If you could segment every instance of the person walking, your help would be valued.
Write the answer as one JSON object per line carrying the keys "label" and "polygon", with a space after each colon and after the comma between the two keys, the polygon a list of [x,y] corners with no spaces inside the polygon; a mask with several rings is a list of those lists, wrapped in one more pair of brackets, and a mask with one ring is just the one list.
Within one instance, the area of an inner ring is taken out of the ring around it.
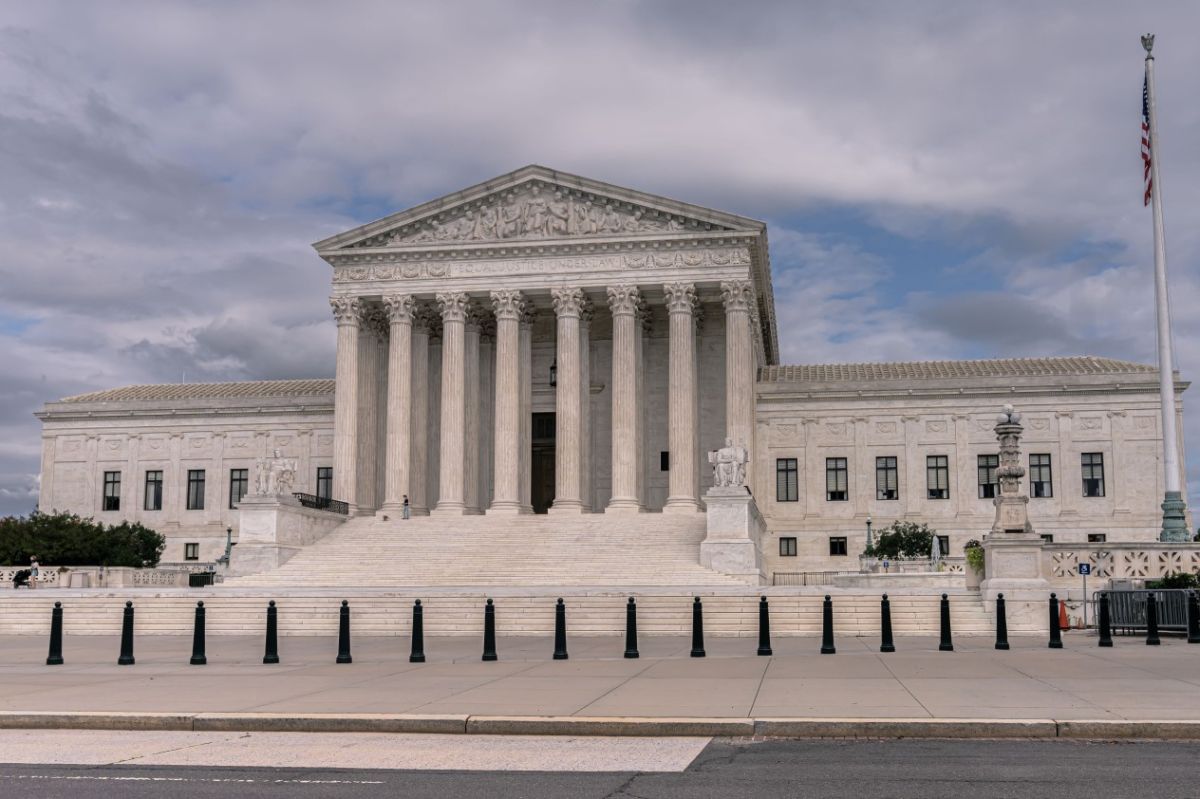
{"label": "person walking", "polygon": [[404,494],[403,498],[402,511],[402,518],[406,520],[410,519],[410,504],[408,496]]}
{"label": "person walking", "polygon": [[30,569],[30,576],[29,585],[30,589],[35,589],[39,574],[39,564],[35,556],[31,556]]}

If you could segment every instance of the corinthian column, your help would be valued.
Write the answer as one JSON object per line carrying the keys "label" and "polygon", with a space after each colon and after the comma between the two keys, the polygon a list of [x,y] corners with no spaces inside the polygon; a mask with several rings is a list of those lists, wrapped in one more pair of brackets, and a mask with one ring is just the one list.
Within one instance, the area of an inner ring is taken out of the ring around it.
{"label": "corinthian column", "polygon": [[520,484],[519,493],[521,513],[532,513],[531,495],[532,469],[532,334],[535,315],[531,305],[526,303],[519,320],[519,373],[518,380],[520,395],[520,408],[518,412],[520,419]]}
{"label": "corinthian column", "polygon": [[520,366],[520,322],[525,303],[520,291],[504,290],[490,293],[496,318],[495,359],[494,479],[494,497],[488,512],[516,514],[521,511],[521,403]]}
{"label": "corinthian column", "polygon": [[577,288],[552,290],[553,305],[557,316],[557,359],[556,424],[556,488],[552,511],[579,513],[583,511],[582,484],[582,371],[580,341],[580,317],[587,300],[582,290]]}
{"label": "corinthian column", "polygon": [[454,515],[464,514],[466,508],[464,498],[465,476],[464,471],[466,422],[465,369],[465,325],[469,307],[469,297],[464,293],[437,293],[443,324],[440,450],[439,497],[434,512],[439,514]]}
{"label": "corinthian column", "polygon": [[383,303],[390,327],[387,378],[385,470],[385,485],[384,500],[381,511],[398,514],[402,509],[404,496],[409,496],[411,510],[411,433],[413,388],[412,369],[412,343],[414,298],[408,295],[384,296]]}
{"label": "corinthian column", "polygon": [[379,306],[370,305],[361,310],[359,345],[358,397],[359,417],[357,464],[358,470],[357,483],[359,511],[374,511],[379,505],[378,471],[380,383],[381,366],[380,357],[386,332],[387,323]]}
{"label": "corinthian column", "polygon": [[435,317],[430,308],[422,306],[414,311],[412,329],[412,393],[410,461],[410,508],[412,515],[428,515],[429,509],[428,485],[429,481],[429,402],[430,396],[429,373],[429,357],[430,325]]}
{"label": "corinthian column", "polygon": [[[746,448],[750,454],[750,464],[754,463],[753,441],[754,421],[754,390],[757,366],[752,340],[752,313],[754,298],[752,285],[749,280],[722,281],[721,288],[726,315],[726,436],[735,444]],[[747,475],[749,486],[753,484]]]}
{"label": "corinthian column", "polygon": [[608,288],[607,293],[613,321],[612,382],[612,496],[606,510],[636,512],[641,510],[642,499],[639,494],[638,467],[638,426],[640,375],[642,370],[639,342],[642,326],[639,317],[640,292],[635,286],[623,285]]}
{"label": "corinthian column", "polygon": [[481,490],[480,447],[481,417],[481,375],[480,362],[481,340],[481,320],[477,308],[472,308],[468,314],[465,324],[464,357],[464,399],[465,413],[463,473],[465,509],[467,513],[476,514],[483,513],[480,502]]}
{"label": "corinthian column", "polygon": [[334,422],[335,428],[334,445],[332,499],[348,502],[351,515],[357,511],[356,474],[358,420],[358,343],[360,303],[357,298],[335,297],[330,302],[337,325]]}
{"label": "corinthian column", "polygon": [[698,433],[696,416],[697,396],[695,345],[695,317],[696,297],[694,283],[671,283],[664,286],[669,317],[669,374],[668,379],[669,455],[669,492],[664,512],[695,512],[699,510],[697,472]]}

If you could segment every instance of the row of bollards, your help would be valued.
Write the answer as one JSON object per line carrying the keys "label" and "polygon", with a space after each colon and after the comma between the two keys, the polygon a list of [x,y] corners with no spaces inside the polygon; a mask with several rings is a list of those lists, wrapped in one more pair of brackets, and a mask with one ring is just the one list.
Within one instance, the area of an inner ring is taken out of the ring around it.
{"label": "row of bollards", "polygon": [[[128,600],[124,606],[118,665],[134,665],[134,606]],[[63,665],[63,611],[61,602],[55,602],[52,614],[47,665]],[[277,607],[273,599],[267,606],[264,664],[279,664]],[[338,650],[335,663],[352,664],[349,602],[343,599],[339,612]],[[195,609],[191,665],[206,665],[205,608],[201,600]],[[494,601],[488,598],[484,610],[483,661],[498,661]],[[425,663],[422,602],[418,598],[413,605],[410,663]],[[554,647],[552,659],[568,660],[565,602],[558,597],[555,607]],[[766,596],[760,596],[758,604],[758,656],[772,656],[769,603]],[[626,608],[625,658],[639,658],[636,599],[629,596]],[[696,595],[692,604],[692,637],[690,657],[705,658],[702,599]],[[832,596],[825,595],[822,605],[822,628],[820,654],[837,654],[834,638]],[[939,608],[939,651],[954,651],[949,597],[942,593]],[[1059,598],[1052,592],[1048,602],[1049,649],[1063,649]],[[881,636],[880,653],[895,653],[889,596],[883,593],[880,604]],[[1187,643],[1200,643],[1200,598],[1193,591],[1187,599]],[[996,599],[995,650],[1009,650],[1005,598],[1001,592]],[[1098,603],[1099,647],[1113,647],[1108,596],[1102,592]],[[1149,594],[1145,603],[1146,645],[1160,645],[1156,596]]]}

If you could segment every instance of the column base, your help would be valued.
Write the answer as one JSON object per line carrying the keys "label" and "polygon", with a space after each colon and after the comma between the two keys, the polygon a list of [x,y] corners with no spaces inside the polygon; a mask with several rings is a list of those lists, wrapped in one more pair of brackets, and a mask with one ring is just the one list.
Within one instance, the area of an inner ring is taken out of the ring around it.
{"label": "column base", "polygon": [[699,502],[694,499],[688,498],[669,498],[661,511],[664,513],[698,513],[702,510]]}
{"label": "column base", "polygon": [[430,509],[421,507],[420,508],[410,505],[410,517],[423,516],[430,516]]}
{"label": "column base", "polygon": [[581,500],[573,500],[563,501],[555,500],[548,510],[548,514],[553,515],[580,515],[584,513],[585,509]]}
{"label": "column base", "polygon": [[526,510],[518,502],[512,501],[494,501],[490,507],[486,509],[485,515],[521,515],[527,513],[532,513],[532,509]]}
{"label": "column base", "polygon": [[630,498],[613,498],[604,510],[605,513],[631,514],[643,513],[644,509],[636,499]]}
{"label": "column base", "polygon": [[467,514],[467,509],[464,503],[460,502],[447,502],[445,503],[438,503],[429,513],[430,516],[462,516]]}

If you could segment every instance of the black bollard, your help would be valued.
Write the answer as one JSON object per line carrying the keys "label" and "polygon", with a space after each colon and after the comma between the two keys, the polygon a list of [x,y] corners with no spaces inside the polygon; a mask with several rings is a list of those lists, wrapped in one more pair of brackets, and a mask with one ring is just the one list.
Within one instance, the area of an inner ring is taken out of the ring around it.
{"label": "black bollard", "polygon": [[692,646],[690,654],[691,657],[706,657],[704,646],[703,629],[703,617],[701,600],[698,596],[694,598],[692,609]]}
{"label": "black bollard", "polygon": [[192,655],[189,661],[190,665],[205,665],[207,661],[205,651],[205,609],[202,601],[198,601],[195,612]]}
{"label": "black bollard", "polygon": [[495,627],[495,613],[493,600],[489,598],[486,602],[484,620],[484,640],[482,660],[490,662],[499,660],[496,650]]}
{"label": "black bollard", "polygon": [[996,601],[996,634],[995,649],[1005,651],[1010,649],[1008,638],[1006,615],[1006,606],[1003,593],[998,593]]}
{"label": "black bollard", "polygon": [[119,658],[118,665],[135,665],[133,632],[134,620],[134,609],[131,601],[127,601],[123,613],[123,617]]}
{"label": "black bollard", "polygon": [[62,665],[64,662],[62,654],[62,636],[63,614],[61,602],[56,601],[52,613],[49,648],[46,665]]}
{"label": "black bollard", "polygon": [[338,651],[337,657],[335,662],[338,664],[345,664],[352,663],[350,635],[350,611],[347,599],[343,600],[341,606],[339,616],[339,628]]}
{"label": "black bollard", "polygon": [[1188,595],[1187,604],[1187,643],[1192,644],[1200,643],[1200,600],[1195,591],[1190,591]]}
{"label": "black bollard", "polygon": [[836,649],[834,643],[833,620],[833,607],[830,595],[825,595],[823,603],[822,622],[822,643],[819,654],[828,655],[836,654]]}
{"label": "black bollard", "polygon": [[1111,630],[1111,625],[1108,596],[1106,592],[1100,595],[1098,612],[1099,634],[1098,646],[1103,647],[1113,647],[1113,642]]}
{"label": "black bollard", "polygon": [[558,598],[555,610],[555,635],[553,660],[565,660],[569,657],[567,652],[566,635],[565,605],[562,598]]}
{"label": "black bollard", "polygon": [[410,663],[424,663],[426,660],[423,645],[423,607],[420,599],[416,599],[413,608],[412,619],[411,650],[409,660]]}
{"label": "black bollard", "polygon": [[1049,601],[1049,626],[1050,636],[1048,648],[1055,649],[1059,649],[1063,648],[1061,637],[1061,632],[1059,602],[1056,593],[1051,593]]}
{"label": "black bollard", "polygon": [[1145,612],[1147,628],[1146,645],[1156,646],[1160,644],[1158,623],[1157,599],[1155,594],[1152,592],[1147,595]]}
{"label": "black bollard", "polygon": [[896,651],[894,643],[890,607],[890,601],[887,594],[883,594],[881,601],[881,642],[880,653],[892,653]]}
{"label": "black bollard", "polygon": [[629,597],[626,608],[626,638],[624,658],[629,659],[635,659],[639,658],[639,654],[637,640],[637,609],[634,597]]}
{"label": "black bollard", "polygon": [[277,620],[277,610],[275,602],[271,600],[268,605],[267,612],[266,628],[265,651],[263,662],[265,664],[278,664],[280,661],[278,653]]}
{"label": "black bollard", "polygon": [[759,605],[759,642],[757,652],[757,656],[770,656],[774,653],[771,646],[770,633],[770,625],[768,599],[761,595]]}
{"label": "black bollard", "polygon": [[940,605],[940,634],[939,651],[954,651],[952,640],[950,608],[947,594],[942,594]]}

